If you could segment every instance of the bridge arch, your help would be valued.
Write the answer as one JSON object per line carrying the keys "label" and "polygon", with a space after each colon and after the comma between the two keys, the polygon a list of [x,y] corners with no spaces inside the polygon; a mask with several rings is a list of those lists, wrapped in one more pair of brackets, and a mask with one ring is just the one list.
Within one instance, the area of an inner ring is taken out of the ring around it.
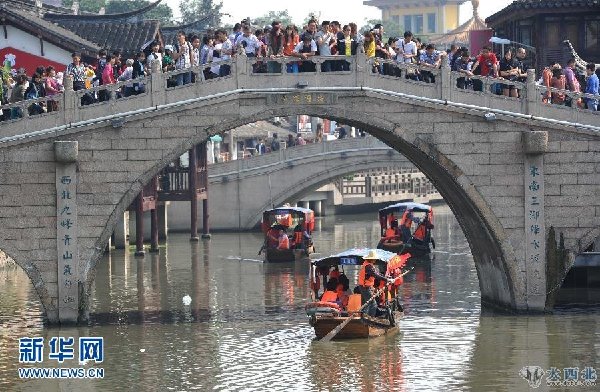
{"label": "bridge arch", "polygon": [[[526,299],[517,297],[516,293],[523,293],[522,280],[516,279],[518,262],[512,246],[506,241],[509,236],[483,197],[457,163],[436,148],[430,135],[421,134],[424,119],[428,118],[432,123],[445,121],[453,126],[464,126],[472,129],[473,123],[488,126],[480,117],[446,112],[438,113],[431,109],[419,108],[416,114],[414,106],[397,103],[404,110],[389,116],[381,116],[377,101],[373,98],[359,97],[366,108],[358,109],[356,105],[352,105],[353,110],[343,110],[321,105],[291,107],[287,105],[273,105],[267,110],[246,110],[252,107],[250,103],[238,98],[230,102],[241,114],[225,120],[209,121],[207,125],[196,126],[192,132],[179,138],[177,142],[158,159],[144,167],[143,171],[129,187],[110,215],[104,230],[96,242],[94,254],[87,259],[84,277],[88,293],[95,274],[96,265],[119,217],[134,199],[144,185],[165,166],[196,144],[206,141],[208,137],[243,125],[278,116],[292,116],[302,114],[326,118],[354,126],[366,131],[406,157],[425,174],[444,198],[456,216],[472,250],[478,274],[483,302],[513,309],[527,309]],[[183,117],[191,124],[190,116],[200,123],[203,116],[209,116],[216,109],[217,105],[209,108],[187,109],[188,114],[180,115],[179,120]],[[309,185],[317,185],[327,179],[317,179]],[[354,93],[347,98],[354,102],[358,97]],[[293,194],[299,193],[300,185],[298,190],[292,190]]]}
{"label": "bridge arch", "polygon": [[[79,96],[68,89],[61,104],[63,111],[3,125],[0,140],[0,177],[7,186],[0,187],[0,236],[20,252],[9,252],[19,264],[26,260],[40,272],[31,275],[35,285],[44,286],[50,294],[45,302],[47,310],[57,303],[56,262],[56,187],[48,178],[54,177],[57,169],[52,145],[55,140],[79,141],[77,194],[78,198],[80,277],[88,296],[96,265],[117,219],[151,177],[183,152],[210,136],[244,124],[279,116],[306,114],[335,120],[362,128],[404,155],[425,173],[452,208],[468,240],[475,259],[483,301],[514,309],[535,311],[544,309],[547,257],[529,261],[525,254],[532,249],[526,242],[525,164],[532,154],[542,154],[547,175],[542,236],[547,237],[549,226],[564,235],[566,252],[578,253],[590,230],[597,230],[600,213],[597,185],[599,132],[596,119],[590,112],[569,111],[539,102],[540,91],[529,76],[527,99],[515,100],[454,89],[455,80],[448,70],[443,71],[438,85],[420,83],[373,74],[358,59],[352,72],[344,74],[253,75],[239,55],[231,77],[165,90],[166,76],[155,71],[149,81],[149,92],[115,105],[113,101],[85,107],[76,105]],[[538,148],[521,139],[533,130],[548,137]],[[44,217],[38,228],[30,229],[30,224],[11,220],[13,215],[26,218]],[[25,231],[35,232],[45,241],[37,247],[25,238]],[[564,215],[568,209],[580,213],[575,223],[565,223]],[[48,317],[56,322],[56,312],[48,311]],[[79,303],[79,310],[88,308],[87,303]],[[21,237],[11,237],[17,228]],[[28,172],[34,175],[24,181]]]}
{"label": "bridge arch", "polygon": [[2,253],[16,264],[20,268],[24,271],[36,292],[40,300],[41,305],[44,310],[46,318],[51,320],[58,316],[58,310],[56,305],[56,301],[53,301],[45,283],[48,279],[44,279],[44,276],[35,265],[30,261],[17,249],[9,243],[5,241],[0,249],[1,254]]}

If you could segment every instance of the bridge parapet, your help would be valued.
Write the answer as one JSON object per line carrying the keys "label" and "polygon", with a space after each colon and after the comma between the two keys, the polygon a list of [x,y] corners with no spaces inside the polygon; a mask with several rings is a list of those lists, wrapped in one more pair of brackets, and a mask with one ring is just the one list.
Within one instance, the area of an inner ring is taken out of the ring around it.
{"label": "bridge parapet", "polygon": [[234,175],[258,171],[279,168],[281,164],[293,166],[294,162],[312,157],[318,158],[323,155],[346,154],[361,151],[367,152],[377,150],[388,150],[392,154],[397,154],[392,149],[376,138],[370,136],[362,138],[352,138],[293,147],[242,160],[235,160],[211,165],[209,171],[209,179],[217,178],[229,175]]}
{"label": "bridge parapet", "polygon": [[[230,75],[207,80],[204,73],[206,66],[164,73],[155,66],[151,75],[135,80],[73,92],[71,79],[65,78],[65,92],[58,95],[0,106],[2,110],[10,112],[12,119],[0,124],[0,145],[27,140],[33,137],[54,137],[71,130],[110,122],[116,127],[135,116],[240,94],[264,94],[272,100],[293,100],[295,104],[330,105],[331,97],[321,93],[340,93],[353,91],[368,92],[375,94],[393,94],[417,104],[435,103],[463,109],[487,110],[505,115],[547,121],[563,121],[562,125],[599,129],[600,113],[568,106],[548,104],[544,98],[556,94],[563,94],[575,101],[593,96],[536,85],[534,70],[530,71],[526,84],[507,80],[474,76],[467,79],[468,84],[477,84],[480,91],[460,87],[464,85],[464,75],[451,71],[446,62],[438,69],[378,59],[366,59],[363,52],[355,56],[347,57],[336,56],[314,57],[307,61],[316,64],[314,72],[287,73],[287,65],[298,63],[300,59],[285,57],[263,60],[240,55],[219,65],[230,65]],[[520,99],[493,94],[499,83],[514,86],[520,91]],[[178,86],[173,85],[179,74],[192,71],[196,82]],[[431,72],[431,83],[410,79],[416,70]],[[340,71],[322,72],[320,65],[326,61],[343,64]],[[259,71],[264,64],[278,72],[264,73]],[[39,107],[44,105],[55,110],[39,114]],[[313,94],[288,95],[309,91]]]}

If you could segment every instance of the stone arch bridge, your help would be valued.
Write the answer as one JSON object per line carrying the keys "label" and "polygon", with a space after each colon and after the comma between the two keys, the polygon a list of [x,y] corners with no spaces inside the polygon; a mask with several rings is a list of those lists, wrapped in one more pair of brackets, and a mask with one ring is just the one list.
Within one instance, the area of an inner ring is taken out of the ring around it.
{"label": "stone arch bridge", "polygon": [[[27,114],[31,101],[2,107],[21,107],[25,118],[0,124],[0,247],[27,272],[39,295],[50,323],[64,323],[85,320],[96,266],[116,222],[149,179],[192,146],[214,135],[244,124],[275,117],[305,114],[336,120],[363,129],[409,159],[428,176],[454,212],[470,244],[478,274],[483,303],[530,313],[552,307],[553,295],[574,255],[585,250],[600,233],[600,180],[600,128],[597,113],[542,104],[543,87],[534,85],[535,76],[530,72],[527,83],[518,86],[524,98],[510,98],[455,88],[457,76],[445,65],[436,72],[436,83],[429,84],[374,73],[364,54],[348,58],[350,71],[321,74],[319,65],[314,73],[286,74],[253,74],[255,60],[239,56],[231,63],[232,75],[204,82],[200,69],[195,69],[199,82],[171,89],[166,81],[174,75],[155,71],[144,80],[144,94],[103,102],[81,107],[81,97],[94,91],[72,91],[67,84],[65,93],[57,98],[60,110],[35,117]],[[483,77],[484,91],[494,82]],[[317,64],[327,59],[315,58]],[[283,64],[290,59],[276,59]]]}
{"label": "stone arch bridge", "polygon": [[412,165],[405,157],[375,138],[369,136],[364,138],[355,138],[298,146],[248,159],[230,161],[209,166],[209,193],[211,216],[211,228],[216,229],[233,229],[246,230],[254,228],[260,221],[264,210],[298,199],[315,189],[339,177],[357,172],[388,167],[402,168]]}

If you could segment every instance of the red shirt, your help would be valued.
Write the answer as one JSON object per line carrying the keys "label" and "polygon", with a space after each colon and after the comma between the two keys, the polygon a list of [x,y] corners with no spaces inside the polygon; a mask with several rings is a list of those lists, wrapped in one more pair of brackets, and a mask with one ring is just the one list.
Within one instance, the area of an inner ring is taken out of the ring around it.
{"label": "red shirt", "polygon": [[489,53],[487,57],[480,55],[477,59],[478,63],[479,61],[479,66],[481,70],[481,76],[493,76],[495,75],[490,75],[490,72],[493,72],[493,65],[497,63],[498,61],[494,53]]}

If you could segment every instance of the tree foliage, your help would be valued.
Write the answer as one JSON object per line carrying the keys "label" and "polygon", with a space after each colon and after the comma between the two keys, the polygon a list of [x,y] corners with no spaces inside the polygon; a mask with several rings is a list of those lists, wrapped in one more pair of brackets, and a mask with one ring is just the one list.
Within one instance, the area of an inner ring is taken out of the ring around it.
{"label": "tree foliage", "polygon": [[[79,0],[79,12],[85,11],[87,12],[98,13],[100,9],[106,5],[106,0]],[[62,0],[63,7],[67,8],[71,8],[73,4],[73,0]]]}
{"label": "tree foliage", "polygon": [[220,27],[223,14],[221,11],[223,5],[222,2],[216,3],[212,0],[180,0],[179,7],[182,17],[182,23],[185,24],[200,20],[206,19],[200,28]]}
{"label": "tree foliage", "polygon": [[360,32],[364,33],[371,30],[376,24],[382,24],[384,29],[384,42],[390,37],[398,37],[402,36],[404,32],[403,27],[396,23],[391,20],[383,21],[380,19],[373,19],[371,20],[367,20],[366,25],[360,28]]}
{"label": "tree foliage", "polygon": [[255,18],[251,19],[252,25],[256,26],[261,28],[267,25],[271,25],[272,22],[276,20],[281,22],[284,29],[285,26],[293,24],[292,18],[289,14],[288,9],[281,11],[270,11],[262,16]]}
{"label": "tree foliage", "polygon": [[[110,0],[106,5],[106,14],[115,14],[127,12],[140,9],[149,5],[152,1],[144,0]],[[166,4],[162,3],[142,15],[144,19],[157,19],[164,25],[173,25],[173,10]],[[157,0],[152,0],[153,2]]]}

